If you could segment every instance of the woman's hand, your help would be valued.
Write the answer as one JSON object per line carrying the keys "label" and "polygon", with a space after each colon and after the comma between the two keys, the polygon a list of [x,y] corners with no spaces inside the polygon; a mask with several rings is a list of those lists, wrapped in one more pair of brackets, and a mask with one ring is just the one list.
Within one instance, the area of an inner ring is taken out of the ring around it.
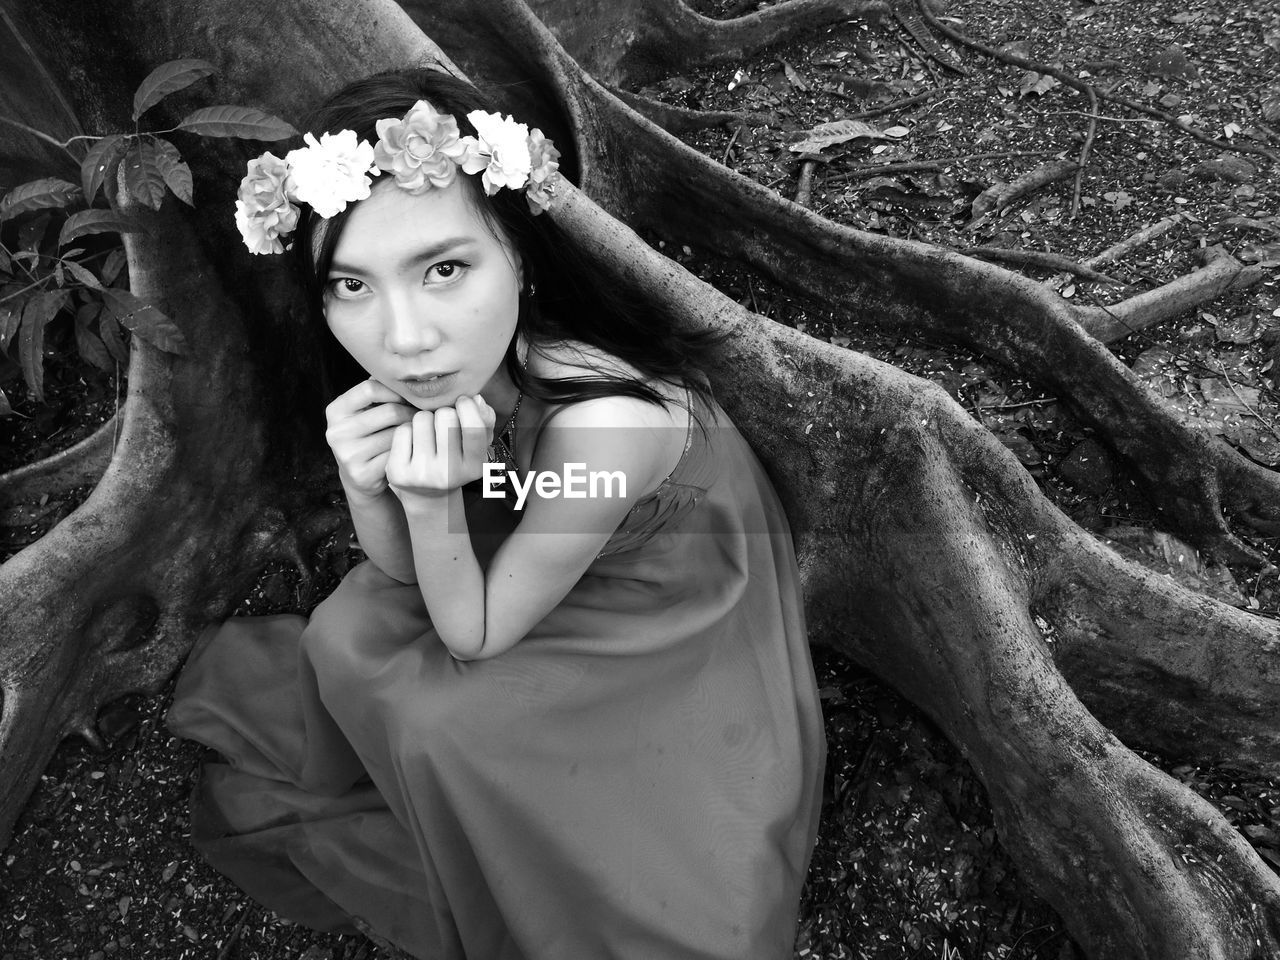
{"label": "woman's hand", "polygon": [[337,463],[341,480],[348,496],[357,495],[373,499],[383,494],[388,488],[386,470],[395,432],[401,425],[409,425],[415,412],[400,396],[377,380],[369,379],[358,384],[335,399],[326,408],[327,427],[325,436]]}
{"label": "woman's hand", "polygon": [[460,397],[454,406],[414,414],[411,422],[401,424],[395,428],[386,465],[386,478],[392,490],[406,507],[416,500],[435,499],[481,477],[497,415],[481,396]]}

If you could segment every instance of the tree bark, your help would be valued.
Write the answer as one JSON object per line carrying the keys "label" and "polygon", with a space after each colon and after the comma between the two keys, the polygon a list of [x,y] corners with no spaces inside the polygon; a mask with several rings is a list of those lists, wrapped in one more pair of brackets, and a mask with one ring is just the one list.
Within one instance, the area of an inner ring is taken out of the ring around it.
{"label": "tree bark", "polygon": [[[71,0],[29,5],[0,0],[0,8],[40,53],[51,76],[73,78],[66,95],[91,131],[124,130],[133,86],[159,62],[201,56],[220,66],[213,91],[191,92],[191,105],[226,102],[258,106],[294,121],[321,94],[374,68],[436,59],[493,80],[532,79],[516,92],[521,114],[554,136],[580,189],[565,185],[551,214],[609,277],[694,326],[728,332],[709,373],[718,396],[769,468],[795,528],[814,640],[843,649],[919,705],[964,752],[987,788],[1003,840],[1091,958],[1264,957],[1280,952],[1280,883],[1214,809],[1131,753],[1126,743],[1280,774],[1280,631],[1275,624],[1189,592],[1119,558],[1047,503],[1012,455],[936,386],[752,315],[644,244],[631,226],[681,242],[715,242],[775,278],[884,322],[945,331],[1063,393],[1126,456],[1182,533],[1239,553],[1245,549],[1221,515],[1225,505],[1263,525],[1279,520],[1274,475],[1178,423],[1064,307],[1029,280],[944,250],[844,230],[693,154],[594,83],[520,0],[445,0],[407,5],[415,20],[387,0],[282,0],[268,7],[237,0],[188,5],[132,0],[92,14]],[[133,289],[171,314],[191,344],[184,358],[135,347],[119,445],[93,496],[47,536],[0,567],[1,825],[6,832],[56,743],[70,731],[90,734],[95,708],[126,691],[157,688],[205,625],[224,617],[267,556],[293,556],[327,521],[291,491],[325,461],[304,437],[282,431],[277,405],[296,388],[258,330],[303,338],[289,309],[298,294],[277,264],[246,261],[229,213],[247,149],[209,148],[197,170],[198,212],[188,216],[171,203],[128,243]],[[626,80],[636,44],[621,31],[615,48],[586,51],[611,82]],[[566,37],[585,8],[568,0],[542,0],[536,9]],[[654,36],[669,36],[675,3],[635,5]]]}

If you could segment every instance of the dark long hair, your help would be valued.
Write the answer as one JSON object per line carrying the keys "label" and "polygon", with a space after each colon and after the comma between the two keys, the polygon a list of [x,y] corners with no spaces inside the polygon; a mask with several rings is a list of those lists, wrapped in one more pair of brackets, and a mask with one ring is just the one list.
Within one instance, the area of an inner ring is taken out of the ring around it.
{"label": "dark long hair", "polygon": [[[680,330],[668,315],[630,299],[600,277],[598,271],[548,215],[533,216],[522,192],[505,189],[486,197],[479,175],[462,177],[486,223],[515,248],[524,266],[525,287],[520,296],[517,330],[535,351],[576,340],[626,362],[641,373],[641,378],[611,373],[556,379],[531,376],[518,360],[515,336],[506,353],[505,365],[512,382],[526,393],[553,404],[566,404],[610,395],[629,395],[662,405],[665,399],[646,380],[682,385],[707,398],[709,390],[699,368],[718,336]],[[427,100],[437,111],[453,114],[462,135],[477,135],[466,114],[474,110],[495,111],[495,101],[470,84],[433,67],[386,71],[343,87],[312,113],[306,128],[316,134],[350,129],[369,143],[377,142],[376,120],[403,116],[419,100]],[[324,330],[327,390],[333,396],[366,376],[328,332],[323,317],[324,290],[333,255],[352,207],[325,221],[304,205],[291,251],[306,290],[309,314]],[[314,242],[317,228],[323,226],[319,244]]]}

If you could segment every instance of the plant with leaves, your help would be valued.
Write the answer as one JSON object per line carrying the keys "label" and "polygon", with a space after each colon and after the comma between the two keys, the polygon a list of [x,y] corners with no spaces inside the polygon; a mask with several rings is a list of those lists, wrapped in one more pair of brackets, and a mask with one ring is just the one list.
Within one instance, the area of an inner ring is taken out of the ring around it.
{"label": "plant with leaves", "polygon": [[[75,346],[83,360],[110,373],[127,364],[126,330],[166,352],[182,353],[186,344],[180,329],[162,311],[128,291],[124,252],[118,240],[104,239],[137,229],[129,211],[135,204],[159,211],[167,192],[194,206],[192,173],[176,145],[163,137],[178,131],[204,136],[276,141],[298,133],[290,124],[252,107],[220,105],[194,109],[168,130],[142,131],[141,116],[166,97],[216,72],[212,64],[202,59],[179,59],[160,65],[141,82],[133,98],[134,131],[100,136],[78,136],[64,142],[12,120],[0,119],[58,146],[79,165],[80,185],[53,176],[16,185],[0,201],[0,384],[18,369],[34,399],[44,403],[44,362],[50,323],[61,317],[72,321]],[[10,402],[0,386],[0,417],[12,413]],[[72,149],[88,143],[83,158]],[[107,206],[94,205],[101,191]]]}

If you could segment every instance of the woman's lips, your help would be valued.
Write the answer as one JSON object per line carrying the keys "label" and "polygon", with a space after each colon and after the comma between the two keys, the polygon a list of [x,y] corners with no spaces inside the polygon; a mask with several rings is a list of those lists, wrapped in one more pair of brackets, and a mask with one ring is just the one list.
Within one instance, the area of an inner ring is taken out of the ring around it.
{"label": "woman's lips", "polygon": [[406,391],[414,396],[425,398],[435,397],[448,391],[452,386],[457,376],[457,372],[451,372],[428,378],[414,378],[404,379],[400,381]]}

